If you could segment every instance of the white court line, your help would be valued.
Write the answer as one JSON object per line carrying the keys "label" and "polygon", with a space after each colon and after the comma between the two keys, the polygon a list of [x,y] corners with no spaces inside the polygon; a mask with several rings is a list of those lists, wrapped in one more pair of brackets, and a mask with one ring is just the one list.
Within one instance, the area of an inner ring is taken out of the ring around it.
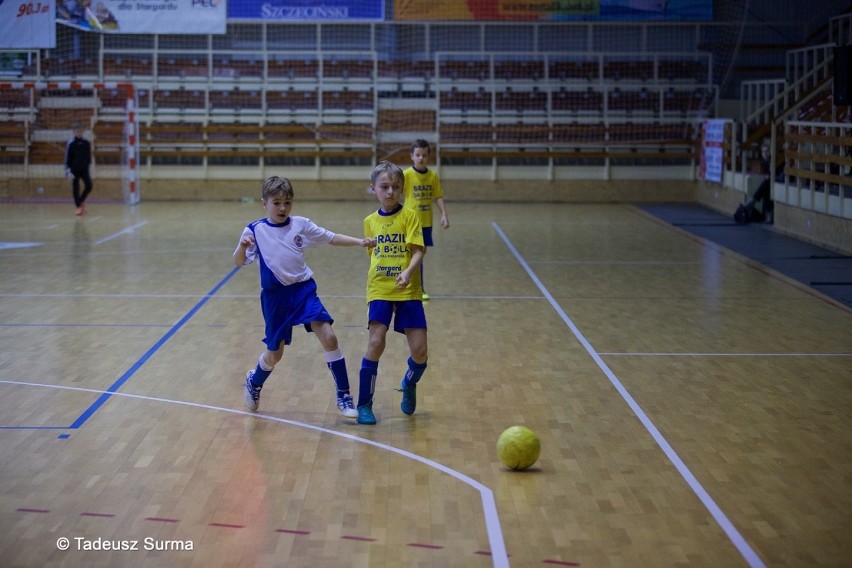
{"label": "white court line", "polygon": [[750,352],[728,353],[698,352],[662,352],[658,353],[644,352],[599,352],[599,355],[610,356],[660,357],[852,357],[852,353],[794,353],[770,353]]}
{"label": "white court line", "polygon": [[95,245],[99,245],[109,241],[122,235],[133,232],[137,228],[145,225],[149,222],[146,220],[135,224],[128,227],[118,232],[94,242]]}
{"label": "white court line", "polygon": [[699,265],[704,263],[697,261],[645,261],[641,260],[635,261],[603,260],[598,260],[594,261],[590,260],[530,260],[528,264],[547,264],[570,265],[630,265],[651,266],[658,265],[662,266],[677,265]]}
{"label": "white court line", "polygon": [[[195,294],[102,294],[80,293],[40,293],[23,292],[19,293],[0,293],[0,297],[45,297],[68,298],[202,298],[206,296],[216,299],[241,299],[248,298],[255,299],[259,298],[259,293],[251,294],[217,294],[213,295]],[[488,301],[499,300],[543,300],[543,296],[469,296],[436,295],[432,298],[451,300],[484,300]],[[326,294],[320,294],[321,298],[348,299],[364,299],[364,294],[341,295]]]}
{"label": "white court line", "polygon": [[765,564],[737,530],[719,507],[641,408],[564,311],[500,228],[496,222],[492,222],[492,226],[518,261],[558,314],[612,384],[681,475],[751,567],[765,568]]}
{"label": "white court line", "polygon": [[94,389],[16,381],[0,380],[0,384],[49,388],[93,393],[101,395],[105,394],[155,402],[159,402],[228,413],[272,421],[336,436],[355,442],[376,447],[381,450],[388,451],[418,462],[442,472],[475,489],[480,493],[493,567],[506,568],[510,566],[493,493],[488,487],[469,477],[444,465],[405,450],[360,437],[310,424],[285,419],[264,414],[184,401]]}

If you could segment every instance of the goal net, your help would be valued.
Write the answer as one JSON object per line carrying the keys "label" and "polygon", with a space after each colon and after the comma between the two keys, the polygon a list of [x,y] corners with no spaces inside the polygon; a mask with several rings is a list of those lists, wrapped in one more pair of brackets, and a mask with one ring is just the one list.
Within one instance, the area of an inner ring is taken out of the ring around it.
{"label": "goal net", "polygon": [[75,128],[80,127],[92,145],[93,162],[90,171],[96,186],[92,197],[100,199],[122,199],[129,204],[137,204],[140,198],[140,187],[137,172],[139,155],[137,97],[132,83],[33,82],[1,82],[0,88],[0,197],[7,199],[63,200],[70,199],[70,184],[66,178],[64,164],[66,148]]}

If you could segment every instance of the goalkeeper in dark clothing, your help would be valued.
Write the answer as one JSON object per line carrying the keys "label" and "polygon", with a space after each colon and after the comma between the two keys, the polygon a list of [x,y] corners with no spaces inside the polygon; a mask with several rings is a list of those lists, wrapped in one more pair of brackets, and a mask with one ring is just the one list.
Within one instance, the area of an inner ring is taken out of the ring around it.
{"label": "goalkeeper in dark clothing", "polygon": [[[67,143],[65,161],[65,171],[67,176],[72,179],[72,188],[73,196],[76,207],[76,215],[80,216],[86,212],[85,201],[92,189],[93,184],[90,176],[89,169],[92,159],[91,145],[89,141],[83,138],[83,128],[77,124],[74,128],[74,138]],[[83,192],[80,194],[80,181],[83,181]]]}

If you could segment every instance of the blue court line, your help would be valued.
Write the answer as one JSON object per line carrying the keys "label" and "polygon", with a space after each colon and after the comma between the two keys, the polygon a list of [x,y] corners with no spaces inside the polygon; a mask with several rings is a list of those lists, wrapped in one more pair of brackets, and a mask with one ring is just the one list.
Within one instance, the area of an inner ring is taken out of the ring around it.
{"label": "blue court line", "polygon": [[82,414],[67,428],[72,429],[78,429],[128,380],[141,368],[144,363],[196,314],[205,303],[234,276],[241,267],[237,266],[233,269],[215,286],[179,321],[118,379]]}

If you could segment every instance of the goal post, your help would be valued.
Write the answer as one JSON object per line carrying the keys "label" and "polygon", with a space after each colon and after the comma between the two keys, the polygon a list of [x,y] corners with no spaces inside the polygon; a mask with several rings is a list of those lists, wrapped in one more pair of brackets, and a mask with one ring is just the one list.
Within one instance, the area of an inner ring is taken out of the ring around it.
{"label": "goal post", "polygon": [[3,197],[21,199],[70,198],[64,168],[65,150],[76,126],[80,126],[91,143],[93,156],[92,175],[95,182],[95,198],[119,198],[129,205],[140,202],[139,163],[139,124],[137,94],[133,83],[79,82],[0,82],[0,180],[4,185]]}

